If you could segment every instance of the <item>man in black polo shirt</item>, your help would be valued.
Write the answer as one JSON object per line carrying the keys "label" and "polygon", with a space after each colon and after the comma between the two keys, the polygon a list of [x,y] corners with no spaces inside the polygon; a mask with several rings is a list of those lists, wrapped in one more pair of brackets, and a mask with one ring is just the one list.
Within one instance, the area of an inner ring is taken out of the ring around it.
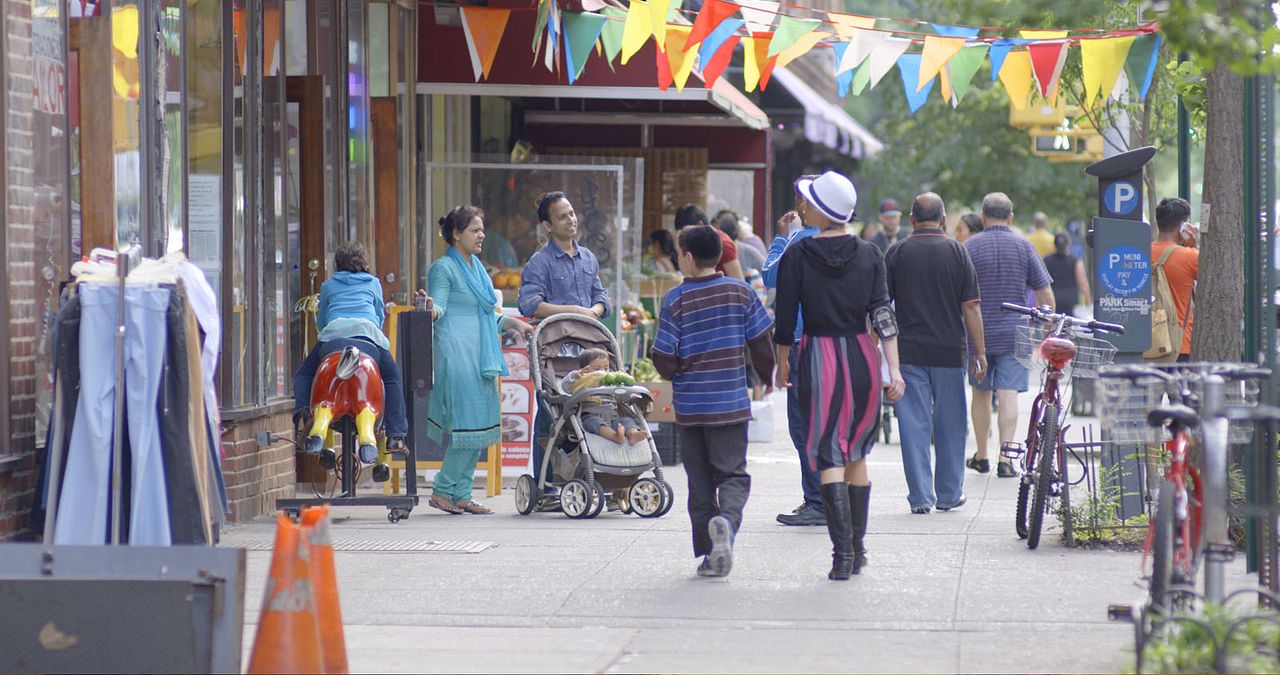
{"label": "man in black polo shirt", "polygon": [[[928,514],[934,507],[943,512],[963,505],[964,455],[968,427],[964,365],[967,333],[974,346],[973,372],[979,380],[986,373],[986,361],[977,275],[965,247],[946,236],[941,228],[945,215],[943,200],[932,192],[919,195],[911,206],[912,235],[888,249],[885,260],[889,293],[894,302],[900,329],[899,352],[906,393],[896,404],[904,468],[909,490],[908,500],[913,514]],[[936,448],[936,471],[930,464],[930,440]]]}

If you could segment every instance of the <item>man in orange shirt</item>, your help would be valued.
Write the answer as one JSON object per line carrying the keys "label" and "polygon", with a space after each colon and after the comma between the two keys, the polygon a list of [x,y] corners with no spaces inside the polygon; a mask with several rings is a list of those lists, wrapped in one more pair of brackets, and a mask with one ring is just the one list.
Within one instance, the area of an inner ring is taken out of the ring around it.
{"label": "man in orange shirt", "polygon": [[1152,261],[1158,261],[1169,247],[1177,247],[1163,267],[1177,310],[1177,322],[1185,326],[1181,348],[1177,361],[1190,361],[1190,349],[1194,318],[1193,291],[1197,279],[1200,254],[1194,234],[1194,226],[1189,225],[1190,209],[1188,201],[1178,198],[1165,198],[1157,205],[1156,214],[1158,234],[1152,245]]}

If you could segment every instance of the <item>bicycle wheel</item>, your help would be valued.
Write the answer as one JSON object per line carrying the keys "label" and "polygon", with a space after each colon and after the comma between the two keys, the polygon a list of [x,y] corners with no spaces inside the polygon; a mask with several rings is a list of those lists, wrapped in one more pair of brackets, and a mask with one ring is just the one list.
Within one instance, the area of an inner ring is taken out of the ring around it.
{"label": "bicycle wheel", "polygon": [[1015,530],[1020,539],[1026,539],[1028,535],[1027,522],[1026,516],[1030,492],[1030,483],[1025,475],[1020,480],[1015,519]]}
{"label": "bicycle wheel", "polygon": [[1038,547],[1045,514],[1047,510],[1047,502],[1052,488],[1054,469],[1054,461],[1058,454],[1057,406],[1045,406],[1041,419],[1040,430],[1033,474],[1035,482],[1032,495],[1030,511],[1028,515],[1027,545],[1030,550]]}
{"label": "bicycle wheel", "polygon": [[1166,481],[1161,484],[1158,493],[1155,516],[1151,523],[1151,541],[1152,569],[1149,586],[1150,604],[1167,611],[1167,596],[1172,580],[1174,525],[1174,496],[1175,486],[1172,482]]}

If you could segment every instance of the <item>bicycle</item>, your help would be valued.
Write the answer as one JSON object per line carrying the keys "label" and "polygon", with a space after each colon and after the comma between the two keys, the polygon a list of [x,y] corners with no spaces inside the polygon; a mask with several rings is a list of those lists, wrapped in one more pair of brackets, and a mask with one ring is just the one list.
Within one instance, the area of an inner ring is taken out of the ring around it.
{"label": "bicycle", "polygon": [[1044,365],[1045,371],[1040,391],[1033,402],[1025,445],[1020,448],[1012,444],[1001,448],[1001,457],[1012,461],[1020,458],[1022,467],[1015,518],[1015,530],[1020,538],[1026,539],[1029,549],[1037,549],[1050,497],[1060,495],[1062,483],[1066,478],[1066,467],[1062,449],[1062,431],[1063,406],[1060,383],[1072,376],[1079,378],[1096,377],[1100,366],[1110,363],[1117,349],[1111,343],[1082,334],[1088,332],[1124,333],[1124,326],[1091,320],[1083,320],[1045,308],[1032,308],[1004,302],[1001,310],[1022,314],[1030,319],[1018,327],[1015,343],[1015,358],[1030,369]]}
{"label": "bicycle", "polygon": [[[1184,594],[1178,588],[1194,587],[1197,570],[1207,548],[1205,533],[1207,486],[1198,469],[1189,460],[1187,451],[1197,430],[1204,430],[1206,459],[1219,458],[1222,487],[1217,497],[1225,500],[1225,461],[1228,442],[1247,442],[1253,431],[1247,424],[1229,425],[1225,438],[1216,438],[1200,422],[1227,415],[1227,406],[1248,408],[1257,405],[1257,380],[1271,376],[1269,370],[1248,365],[1179,363],[1155,365],[1120,365],[1106,368],[1099,374],[1105,383],[1102,426],[1110,441],[1148,446],[1161,444],[1168,463],[1158,487],[1144,547],[1142,564],[1144,572],[1150,560],[1149,605],[1166,614],[1176,599]],[[1216,376],[1224,387],[1225,398],[1207,411],[1204,399],[1209,379]]]}

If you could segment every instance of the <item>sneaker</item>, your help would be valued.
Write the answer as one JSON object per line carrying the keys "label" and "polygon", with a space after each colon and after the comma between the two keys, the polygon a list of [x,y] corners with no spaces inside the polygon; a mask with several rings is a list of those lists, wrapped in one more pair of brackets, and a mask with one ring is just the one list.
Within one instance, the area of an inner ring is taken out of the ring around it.
{"label": "sneaker", "polygon": [[776,518],[778,523],[789,526],[826,526],[825,514],[821,507],[808,501],[789,514],[779,514]]}
{"label": "sneaker", "polygon": [[712,576],[728,576],[732,568],[733,562],[732,542],[733,536],[733,528],[730,522],[724,516],[715,516],[708,522],[708,531],[712,544],[711,552],[707,557],[711,566]]}
{"label": "sneaker", "polygon": [[998,463],[997,470],[997,476],[1003,478],[1008,478],[1019,477],[1019,472],[1011,462],[1002,461]]}
{"label": "sneaker", "polygon": [[717,576],[714,571],[709,556],[704,556],[696,569],[696,573],[698,576],[709,577]]}
{"label": "sneaker", "polygon": [[990,464],[988,459],[978,459],[975,454],[966,460],[966,467],[976,471],[976,472],[985,474],[990,472]]}
{"label": "sneaker", "polygon": [[918,515],[928,515],[931,511],[931,507],[927,506],[920,506],[916,507],[911,507],[911,513]]}
{"label": "sneaker", "polygon": [[938,511],[948,511],[959,508],[965,504],[967,500],[966,496],[962,494],[956,503],[952,505],[948,506],[943,506],[939,505],[936,507]]}

